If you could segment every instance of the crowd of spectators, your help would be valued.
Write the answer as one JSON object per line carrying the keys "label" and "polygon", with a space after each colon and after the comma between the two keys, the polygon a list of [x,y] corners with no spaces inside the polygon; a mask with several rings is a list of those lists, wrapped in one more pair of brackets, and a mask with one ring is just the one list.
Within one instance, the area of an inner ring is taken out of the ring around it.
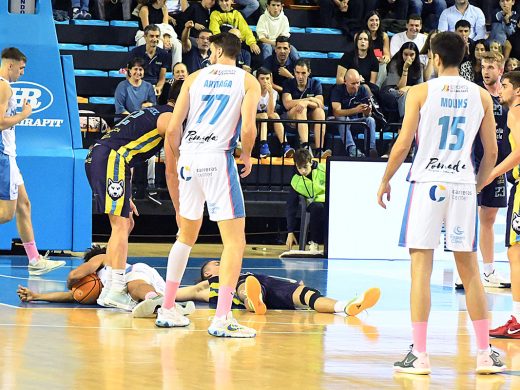
{"label": "crowd of spectators", "polygon": [[[340,125],[338,129],[348,156],[377,156],[375,142],[378,132],[388,121],[397,122],[403,117],[407,91],[412,86],[435,77],[429,41],[439,31],[456,31],[467,41],[467,52],[460,69],[462,76],[474,82],[481,82],[480,57],[485,51],[499,51],[505,56],[507,69],[516,69],[520,55],[519,9],[514,0],[314,0],[320,7],[321,27],[336,27],[344,30],[345,50],[337,66],[336,83],[328,96],[324,96],[322,85],[312,74],[312,60],[300,58],[298,50],[291,44],[290,21],[284,13],[283,0],[234,0],[203,0],[189,3],[185,0],[119,0],[124,20],[130,18],[130,10],[139,23],[135,48],[129,52],[127,80],[121,83],[116,92],[116,115],[121,115],[143,104],[164,102],[172,81],[209,65],[210,36],[226,30],[235,34],[243,41],[243,48],[236,65],[255,74],[262,86],[262,100],[258,107],[258,119],[286,119],[322,121],[329,119],[362,121],[366,123],[367,132],[366,149],[360,151],[351,133],[357,125]],[[280,155],[291,157],[296,147],[305,147],[315,156],[329,156],[331,145],[327,145],[326,131],[334,128],[323,123],[272,124],[263,122],[259,129],[259,157],[271,156],[267,133],[272,128],[281,146]],[[89,18],[89,0],[72,0],[72,18]],[[105,18],[106,0],[94,0],[98,18]],[[403,29],[388,31],[389,19],[401,19]],[[296,136],[290,146],[284,133],[292,127]],[[172,72],[173,80],[166,80],[167,72]],[[154,99],[150,95],[150,89],[155,93]],[[141,65],[137,71],[133,65]]]}

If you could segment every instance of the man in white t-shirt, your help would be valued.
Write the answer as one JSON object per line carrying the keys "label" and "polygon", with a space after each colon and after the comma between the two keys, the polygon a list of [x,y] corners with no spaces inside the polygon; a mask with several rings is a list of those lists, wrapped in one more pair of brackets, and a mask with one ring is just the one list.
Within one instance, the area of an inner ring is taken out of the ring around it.
{"label": "man in white t-shirt", "polygon": [[[398,52],[404,43],[411,42],[415,43],[420,52],[423,47],[427,38],[426,35],[420,32],[422,28],[422,19],[420,15],[416,14],[411,14],[408,18],[406,26],[407,26],[407,30],[396,34],[392,36],[390,43],[390,52],[392,57]],[[421,55],[420,60],[423,65],[426,66],[427,60],[427,55]]]}

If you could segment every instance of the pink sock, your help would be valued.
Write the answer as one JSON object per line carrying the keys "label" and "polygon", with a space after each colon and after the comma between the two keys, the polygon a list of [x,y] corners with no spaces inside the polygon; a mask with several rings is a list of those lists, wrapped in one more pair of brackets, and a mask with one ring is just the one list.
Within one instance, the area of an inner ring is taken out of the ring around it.
{"label": "pink sock", "polygon": [[39,254],[34,240],[29,242],[23,243],[24,248],[26,252],[27,256],[29,260],[29,264],[33,265],[38,262],[39,258]]}
{"label": "pink sock", "polygon": [[418,352],[422,353],[426,352],[427,329],[428,322],[412,322],[413,336],[413,345],[414,343],[413,349]]}
{"label": "pink sock", "polygon": [[145,294],[145,300],[151,299],[158,296],[158,295],[155,291],[151,291]]}
{"label": "pink sock", "polygon": [[180,284],[180,282],[175,282],[170,280],[166,280],[165,296],[163,304],[164,309],[170,309],[174,306],[176,294]]}
{"label": "pink sock", "polygon": [[220,286],[218,295],[218,299],[216,311],[216,317],[226,316],[231,309],[233,297],[234,297],[235,289],[229,286]]}
{"label": "pink sock", "polygon": [[489,319],[483,319],[481,320],[473,321],[473,324],[476,336],[478,350],[487,350],[489,347]]}

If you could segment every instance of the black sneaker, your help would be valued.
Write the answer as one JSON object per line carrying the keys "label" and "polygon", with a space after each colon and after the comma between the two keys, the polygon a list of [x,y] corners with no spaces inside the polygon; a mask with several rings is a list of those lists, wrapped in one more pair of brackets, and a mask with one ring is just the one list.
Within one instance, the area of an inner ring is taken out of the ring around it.
{"label": "black sneaker", "polygon": [[429,358],[427,353],[418,353],[413,350],[413,345],[410,346],[410,351],[405,357],[402,361],[395,362],[393,366],[395,372],[422,375],[427,375],[431,373]]}

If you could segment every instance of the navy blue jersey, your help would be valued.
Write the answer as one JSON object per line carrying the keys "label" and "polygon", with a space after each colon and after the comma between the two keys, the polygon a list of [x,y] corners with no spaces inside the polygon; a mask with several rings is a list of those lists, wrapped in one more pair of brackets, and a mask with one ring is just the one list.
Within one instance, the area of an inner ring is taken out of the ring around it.
{"label": "navy blue jersey", "polygon": [[116,124],[114,128],[101,138],[97,143],[104,145],[112,149],[122,156],[126,163],[132,167],[139,162],[143,162],[157,153],[163,146],[163,138],[159,133],[157,127],[157,122],[160,114],[173,111],[173,107],[167,105],[150,107],[132,113]]}
{"label": "navy blue jersey", "polygon": [[[496,125],[496,134],[498,149],[498,155],[496,164],[498,164],[505,159],[511,151],[511,148],[508,140],[509,134],[509,130],[507,126],[507,120],[508,108],[500,104],[499,98],[491,95],[493,102],[493,108]],[[483,146],[480,137],[476,137],[475,141],[474,150],[475,159],[477,170],[480,165],[481,160],[483,156]],[[484,88],[483,84],[478,84]]]}

